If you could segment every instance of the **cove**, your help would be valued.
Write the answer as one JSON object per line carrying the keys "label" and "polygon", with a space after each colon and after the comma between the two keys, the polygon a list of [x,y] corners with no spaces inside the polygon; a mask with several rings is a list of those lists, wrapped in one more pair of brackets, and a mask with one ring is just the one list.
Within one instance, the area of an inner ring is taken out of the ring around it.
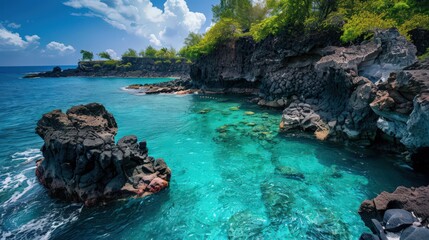
{"label": "cove", "polygon": [[[193,95],[180,96],[172,95],[140,95],[122,89],[129,84],[162,82],[169,79],[140,79],[104,78],[20,79],[23,73],[46,70],[42,68],[0,68],[0,123],[0,183],[0,230],[2,238],[26,238],[77,239],[88,238],[111,239],[237,239],[248,237],[258,239],[357,239],[366,228],[356,212],[362,201],[373,197],[381,191],[393,191],[398,185],[417,186],[425,184],[428,180],[412,172],[394,157],[358,148],[351,148],[308,139],[286,137],[277,133],[281,112],[261,108],[247,102],[245,98],[215,95],[211,96]],[[125,135],[136,134],[138,138],[147,140],[151,155],[164,158],[173,171],[170,189],[159,194],[143,199],[132,199],[94,208],[85,208],[80,205],[64,203],[50,198],[36,180],[34,173],[35,162],[40,156],[39,149],[43,142],[34,133],[35,124],[42,114],[53,109],[66,109],[74,105],[91,102],[101,102],[115,117],[119,126],[118,140]]]}

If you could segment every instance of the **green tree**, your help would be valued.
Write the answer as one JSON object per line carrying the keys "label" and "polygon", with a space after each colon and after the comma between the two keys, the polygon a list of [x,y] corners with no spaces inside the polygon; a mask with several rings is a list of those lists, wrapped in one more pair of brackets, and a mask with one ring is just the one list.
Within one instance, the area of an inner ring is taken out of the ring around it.
{"label": "green tree", "polygon": [[145,52],[145,56],[148,57],[152,57],[152,58],[156,56],[157,52],[157,50],[150,45],[146,48]]}
{"label": "green tree", "polygon": [[109,53],[107,52],[101,52],[97,54],[99,55],[98,56],[103,59],[110,60],[111,60],[111,57]]}
{"label": "green tree", "polygon": [[243,31],[248,31],[253,23],[260,21],[266,16],[267,10],[263,4],[252,4],[252,0],[221,0],[219,4],[212,7],[213,14],[213,18],[214,22],[218,22],[223,18],[229,18],[233,19],[239,23]]}
{"label": "green tree", "polygon": [[172,47],[170,47],[167,52],[166,55],[167,58],[175,58],[177,56],[177,52],[176,49],[175,49]]}
{"label": "green tree", "polygon": [[166,48],[161,48],[155,55],[156,57],[161,58],[165,58],[167,57],[168,49]]}
{"label": "green tree", "polygon": [[94,57],[93,53],[85,50],[81,50],[80,52],[82,55],[82,60],[85,61],[85,60],[92,61],[93,57]]}
{"label": "green tree", "polygon": [[203,36],[201,34],[190,32],[188,36],[186,37],[184,41],[185,47],[188,47],[197,45],[203,38]]}
{"label": "green tree", "polygon": [[145,57],[145,51],[143,50],[142,49],[139,53],[140,58],[141,57]]}
{"label": "green tree", "polygon": [[122,57],[138,57],[137,52],[137,51],[131,48],[130,47],[127,51],[122,54]]}

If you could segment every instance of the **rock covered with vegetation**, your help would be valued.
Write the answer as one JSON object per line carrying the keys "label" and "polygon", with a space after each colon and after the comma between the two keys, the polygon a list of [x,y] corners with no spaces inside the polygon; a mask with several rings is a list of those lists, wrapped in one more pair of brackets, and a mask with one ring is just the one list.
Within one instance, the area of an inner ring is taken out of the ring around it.
{"label": "rock covered with vegetation", "polygon": [[86,205],[92,205],[119,198],[134,196],[145,196],[157,192],[169,186],[171,171],[162,159],[155,159],[149,156],[146,142],[138,142],[136,136],[127,136],[120,139],[116,145],[114,138],[117,132],[117,125],[113,116],[100,104],[94,103],[72,107],[65,114],[58,109],[44,115],[39,121],[36,128],[37,134],[45,141],[41,150],[44,158],[37,162],[36,175],[39,180],[48,190],[51,195],[64,200],[76,202],[82,202]]}
{"label": "rock covered with vegetation", "polygon": [[57,67],[51,71],[47,72],[26,75],[25,78],[48,77],[70,77],[74,76],[95,77],[108,77],[112,76],[117,77],[175,77],[183,79],[189,79],[190,66],[191,62],[189,60],[182,58],[161,58],[139,57],[123,57],[122,60],[89,61],[79,61],[77,69],[70,69],[62,70],[61,68]]}

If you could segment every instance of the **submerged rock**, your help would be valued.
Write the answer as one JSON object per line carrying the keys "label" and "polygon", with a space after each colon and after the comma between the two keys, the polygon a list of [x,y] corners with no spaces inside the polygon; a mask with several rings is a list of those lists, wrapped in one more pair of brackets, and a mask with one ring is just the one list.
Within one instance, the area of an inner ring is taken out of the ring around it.
{"label": "submerged rock", "polygon": [[295,200],[293,194],[290,193],[286,186],[279,182],[265,182],[261,184],[262,199],[264,203],[266,210],[271,222],[271,224],[275,225],[279,225],[283,222],[288,220],[291,216],[291,212],[293,207],[293,204]]}
{"label": "submerged rock", "polygon": [[65,113],[58,109],[44,115],[37,124],[36,133],[45,141],[41,150],[44,158],[37,162],[36,175],[38,179],[48,190],[52,196],[69,201],[82,202],[88,205],[92,205],[114,199],[131,196],[144,196],[158,192],[168,186],[171,175],[171,171],[166,164],[163,159],[155,159],[149,156],[146,141],[138,142],[136,136],[125,136],[115,145],[114,137],[117,132],[117,125],[113,116],[101,104],[91,103],[92,104],[74,106]]}
{"label": "submerged rock", "polygon": [[275,169],[275,173],[290,179],[298,180],[301,181],[305,179],[305,175],[302,173],[293,168],[286,166],[277,166]]}
{"label": "submerged rock", "polygon": [[247,211],[242,211],[234,214],[228,221],[228,239],[238,240],[241,239],[263,239],[263,231],[267,222],[264,218],[256,216],[251,213]]}

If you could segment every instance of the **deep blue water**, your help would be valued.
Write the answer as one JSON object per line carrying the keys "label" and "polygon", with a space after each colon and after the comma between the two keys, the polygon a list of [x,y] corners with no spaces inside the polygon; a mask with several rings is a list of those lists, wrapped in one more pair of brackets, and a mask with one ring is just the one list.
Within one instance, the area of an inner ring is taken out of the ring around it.
{"label": "deep blue water", "polygon": [[[263,109],[248,103],[242,98],[222,96],[207,97],[196,95],[181,96],[169,95],[140,95],[123,90],[124,86],[135,83],[153,83],[169,79],[83,78],[40,79],[21,79],[24,73],[49,70],[53,67],[0,67],[0,239],[246,239],[357,239],[362,231],[368,231],[356,213],[360,203],[382,191],[393,191],[398,185],[419,186],[429,182],[413,173],[397,159],[387,155],[355,148],[351,149],[313,140],[285,137],[277,132],[281,112]],[[67,110],[70,106],[99,101],[115,116],[119,126],[117,140],[124,135],[135,134],[141,139],[147,139],[151,156],[164,158],[173,172],[171,186],[167,191],[147,198],[118,201],[102,207],[86,208],[78,204],[69,204],[50,198],[45,191],[37,182],[34,174],[35,160],[41,157],[39,150],[43,142],[34,132],[35,125],[41,115],[54,109]],[[296,178],[286,177],[275,168],[294,172]],[[255,114],[248,115],[249,110]]]}

